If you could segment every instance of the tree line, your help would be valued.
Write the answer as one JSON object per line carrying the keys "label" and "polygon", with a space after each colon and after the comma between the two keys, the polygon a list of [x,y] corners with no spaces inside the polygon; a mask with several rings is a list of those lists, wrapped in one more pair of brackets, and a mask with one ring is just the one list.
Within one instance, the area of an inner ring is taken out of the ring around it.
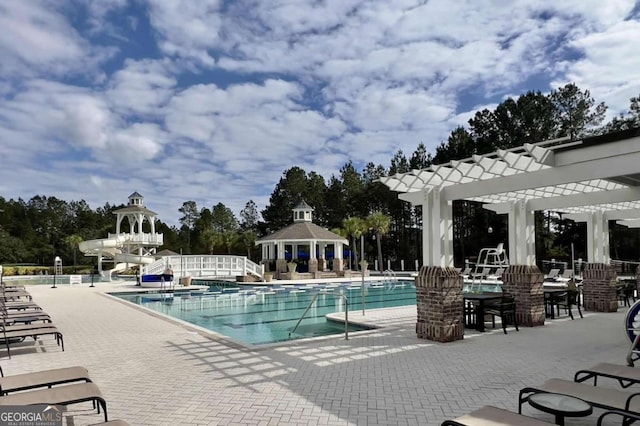
{"label": "tree line", "polygon": [[[181,214],[178,226],[170,226],[160,220],[156,221],[156,231],[164,234],[164,248],[185,254],[230,254],[245,255],[256,261],[261,260],[254,246],[256,239],[286,226],[292,222],[292,210],[302,199],[314,208],[314,222],[346,237],[353,247],[361,236],[366,237],[365,252],[359,255],[371,263],[375,259],[386,266],[388,260],[396,270],[402,259],[410,270],[415,259],[422,260],[422,209],[399,200],[397,194],[378,181],[380,177],[406,172],[494,151],[565,136],[572,139],[640,127],[640,96],[631,98],[629,110],[605,123],[607,107],[603,102],[597,103],[588,90],[583,90],[571,83],[545,94],[532,90],[516,98],[508,98],[491,110],[487,108],[475,113],[466,126],[460,126],[452,130],[446,141],[441,142],[431,154],[421,142],[409,156],[399,149],[387,165],[368,163],[360,171],[349,161],[338,172],[327,179],[313,171],[294,166],[285,171],[271,194],[268,205],[259,213],[256,203],[249,200],[238,216],[222,202],[209,207],[199,206],[195,201],[185,201],[178,209]],[[106,204],[93,210],[83,201],[69,201],[40,195],[27,200],[0,199],[0,263],[50,265],[55,256],[61,256],[64,264],[91,265],[95,260],[78,254],[78,244],[84,240],[104,238],[115,229],[113,211],[126,206]],[[454,205],[454,255],[457,266],[476,255],[480,248],[507,241],[506,217],[484,210],[479,203],[455,200]],[[538,260],[552,258],[567,260],[573,242],[577,257],[586,258],[585,226],[549,212],[536,212],[536,252]],[[611,230],[612,257],[619,259],[637,259],[640,239],[636,233],[614,224]]]}

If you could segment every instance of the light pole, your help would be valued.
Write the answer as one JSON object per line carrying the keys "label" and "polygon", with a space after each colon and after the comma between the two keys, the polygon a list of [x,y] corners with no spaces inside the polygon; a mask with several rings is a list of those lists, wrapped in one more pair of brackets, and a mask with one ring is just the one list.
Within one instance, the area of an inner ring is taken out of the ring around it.
{"label": "light pole", "polygon": [[62,271],[62,261],[60,257],[56,256],[54,259],[54,277],[53,286],[50,288],[57,288],[56,284],[58,271],[59,268],[61,273]]}
{"label": "light pole", "polygon": [[364,260],[364,235],[361,235],[361,269],[362,279],[361,283],[362,305],[362,315],[365,316],[365,301],[366,297],[365,292],[365,272],[368,266],[366,260]]}

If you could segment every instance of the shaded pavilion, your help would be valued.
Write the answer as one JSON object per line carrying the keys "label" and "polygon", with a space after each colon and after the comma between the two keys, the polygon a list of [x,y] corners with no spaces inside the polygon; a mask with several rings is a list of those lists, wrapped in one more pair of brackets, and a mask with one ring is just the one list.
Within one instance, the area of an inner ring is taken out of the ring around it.
{"label": "shaded pavilion", "polygon": [[[609,241],[609,220],[628,226],[640,226],[640,129],[637,128],[574,141],[563,138],[502,150],[440,165],[381,178],[380,181],[399,194],[400,199],[422,207],[423,221],[423,269],[420,275],[425,277],[424,286],[449,285],[457,289],[459,278],[450,271],[453,267],[452,200],[466,200],[484,203],[484,208],[508,216],[508,253],[510,265],[504,276],[504,289],[519,298],[517,315],[522,325],[540,325],[544,323],[541,284],[543,277],[536,265],[534,211],[550,210],[564,213],[564,217],[583,222],[587,224],[587,263],[584,273],[584,299],[587,310],[612,311],[618,309],[615,294],[616,271],[610,264]],[[454,340],[462,336],[461,324],[452,318],[428,325],[418,312],[418,334],[439,341]],[[457,298],[449,303],[463,303]]]}
{"label": "shaded pavilion", "polygon": [[[293,210],[293,223],[290,225],[256,241],[255,245],[261,245],[262,255],[262,262],[265,266],[265,271],[269,271],[271,262],[275,261],[275,271],[279,275],[287,272],[287,262],[299,259],[303,256],[308,263],[308,272],[313,273],[329,270],[336,272],[343,271],[343,246],[349,244],[345,238],[317,225],[312,222],[313,208],[303,200]],[[328,268],[327,261],[331,262],[332,267]]]}

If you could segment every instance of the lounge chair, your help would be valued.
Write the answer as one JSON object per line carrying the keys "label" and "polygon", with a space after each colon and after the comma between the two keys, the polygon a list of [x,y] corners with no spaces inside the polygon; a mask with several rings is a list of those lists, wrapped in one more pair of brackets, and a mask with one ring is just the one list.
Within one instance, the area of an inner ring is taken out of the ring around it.
{"label": "lounge chair", "polygon": [[559,277],[559,269],[551,269],[545,278],[549,280],[553,280]]}
{"label": "lounge chair", "polygon": [[583,383],[578,383],[567,380],[554,378],[548,380],[543,384],[537,387],[526,387],[519,391],[518,412],[521,413],[522,404],[528,401],[529,396],[536,393],[555,393],[572,396],[583,400],[595,407],[607,410],[616,410],[624,412],[629,412],[633,414],[640,414],[640,393],[631,393],[626,391],[610,388],[598,387]]}
{"label": "lounge chair", "polygon": [[17,301],[1,302],[0,300],[0,305],[4,310],[11,311],[20,311],[29,309],[32,310],[42,310],[42,308],[34,302],[30,301]]}
{"label": "lounge chair", "polygon": [[9,359],[11,358],[10,347],[11,340],[24,339],[30,337],[35,339],[40,336],[45,335],[54,335],[57,345],[61,347],[64,352],[64,342],[62,333],[54,326],[45,324],[44,326],[39,328],[17,329],[9,329],[15,326],[6,326],[3,321],[0,326],[2,329],[0,335],[0,339],[4,340],[7,350]]}
{"label": "lounge chair", "polygon": [[486,406],[465,415],[452,420],[447,420],[441,423],[441,426],[502,426],[511,425],[534,426],[541,426],[551,424],[544,421],[514,413],[506,410],[491,406]]}
{"label": "lounge chair", "polygon": [[0,367],[0,369],[0,395],[5,395],[14,392],[33,389],[41,387],[51,387],[56,385],[82,381],[87,382],[91,382],[86,368],[79,366],[46,370],[7,376],[5,377]]}
{"label": "lounge chair", "polygon": [[632,385],[640,383],[640,369],[632,367],[608,363],[599,363],[593,366],[575,373],[574,380],[576,382],[584,382],[592,378],[594,379],[593,385],[596,386],[598,377],[604,377],[617,380],[622,388],[627,388]]}
{"label": "lounge chair", "polygon": [[47,389],[34,390],[15,393],[10,395],[0,396],[0,406],[17,405],[52,404],[67,405],[85,402],[91,402],[96,405],[99,413],[102,406],[105,422],[108,421],[106,402],[102,395],[98,386],[91,382],[84,383],[70,384]]}
{"label": "lounge chair", "polygon": [[16,312],[8,313],[4,316],[8,325],[11,325],[19,323],[31,323],[40,321],[48,323],[52,323],[51,317],[46,313],[42,311],[18,311]]}
{"label": "lounge chair", "polygon": [[[612,415],[617,415],[623,417],[623,425],[632,423],[634,421],[640,421],[640,416],[632,413],[614,410],[610,410],[605,412],[600,415],[597,422],[597,426],[601,426],[603,421],[605,417]],[[630,418],[631,422],[626,423]]]}

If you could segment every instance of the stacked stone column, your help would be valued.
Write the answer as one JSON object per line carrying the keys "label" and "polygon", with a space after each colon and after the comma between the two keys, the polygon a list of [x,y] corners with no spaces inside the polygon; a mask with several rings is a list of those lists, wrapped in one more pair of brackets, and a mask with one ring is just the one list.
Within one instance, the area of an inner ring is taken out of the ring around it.
{"label": "stacked stone column", "polygon": [[618,308],[617,293],[617,273],[614,267],[608,264],[596,263],[588,263],[583,271],[583,300],[585,310],[600,312],[616,312]]}
{"label": "stacked stone column", "polygon": [[502,277],[503,281],[502,289],[505,293],[515,298],[516,304],[516,314],[518,325],[527,326],[531,327],[544,325],[545,319],[545,314],[543,284],[544,276],[537,266],[523,265],[512,265],[507,268]]}
{"label": "stacked stone column", "polygon": [[423,266],[416,280],[417,312],[416,334],[418,338],[431,340],[439,342],[447,342],[464,339],[463,309],[464,301],[462,293],[463,281],[459,273],[453,268],[446,268],[430,266]]}

